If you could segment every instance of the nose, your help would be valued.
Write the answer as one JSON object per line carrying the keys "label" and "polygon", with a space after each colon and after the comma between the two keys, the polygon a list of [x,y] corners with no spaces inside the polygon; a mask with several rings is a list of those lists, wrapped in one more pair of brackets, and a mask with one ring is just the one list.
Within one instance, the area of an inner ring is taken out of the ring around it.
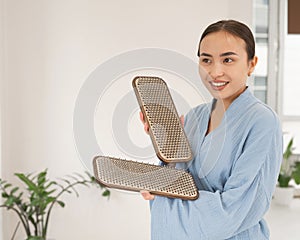
{"label": "nose", "polygon": [[211,65],[209,69],[208,73],[212,79],[218,79],[216,78],[220,77],[224,75],[224,69],[222,64],[220,63],[215,63]]}

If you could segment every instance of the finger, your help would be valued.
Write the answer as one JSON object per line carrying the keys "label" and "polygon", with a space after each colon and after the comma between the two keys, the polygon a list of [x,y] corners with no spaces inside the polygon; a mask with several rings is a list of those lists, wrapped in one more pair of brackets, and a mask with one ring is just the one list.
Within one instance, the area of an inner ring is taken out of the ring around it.
{"label": "finger", "polygon": [[144,116],[142,112],[141,111],[139,113],[140,119],[144,124],[145,120],[144,122]]}
{"label": "finger", "polygon": [[144,129],[147,134],[149,133],[149,126],[146,122],[144,118],[144,116],[142,112],[139,113],[140,117],[141,122],[142,121],[144,125]]}
{"label": "finger", "polygon": [[184,126],[184,115],[182,115],[181,114],[180,119],[182,126]]}
{"label": "finger", "polygon": [[150,193],[150,192],[142,190],[141,192],[140,190],[140,192],[142,196],[145,200],[152,200],[156,197]]}
{"label": "finger", "polygon": [[144,125],[144,129],[147,134],[149,133],[149,126],[146,122]]}

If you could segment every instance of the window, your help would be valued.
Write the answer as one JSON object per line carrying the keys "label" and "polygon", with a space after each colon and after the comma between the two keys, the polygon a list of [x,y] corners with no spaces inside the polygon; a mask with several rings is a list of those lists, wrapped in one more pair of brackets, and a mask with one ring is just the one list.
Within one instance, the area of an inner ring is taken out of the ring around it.
{"label": "window", "polygon": [[[281,118],[285,141],[286,143],[292,137],[294,137],[295,148],[294,153],[300,154],[300,119],[299,96],[298,90],[300,86],[299,75],[297,71],[300,67],[300,61],[297,57],[300,51],[300,34],[289,34],[287,30],[288,28],[288,4],[290,0],[279,0],[277,1],[271,1],[270,4],[278,4],[276,13],[277,17],[273,22],[269,21],[273,27],[274,31],[276,31],[275,27],[277,27],[277,35],[271,36],[275,43],[276,39],[277,39],[279,43],[277,61],[273,63],[274,69],[278,68],[278,112]],[[298,0],[294,0],[294,2],[299,3]],[[295,12],[299,14],[299,9]],[[298,22],[295,24],[299,26]],[[300,8],[300,5],[297,6]]]}
{"label": "window", "polygon": [[298,57],[300,52],[300,34],[292,34],[288,33],[288,1],[284,0],[279,3],[281,4],[280,9],[280,39],[281,45],[279,62],[280,78],[282,82],[280,86],[281,94],[281,113],[284,118],[289,118],[300,119],[299,94],[300,81],[300,77],[297,71],[300,67],[300,61]]}
{"label": "window", "polygon": [[259,60],[254,74],[254,78],[252,83],[252,87],[254,95],[262,101],[268,104],[268,97],[267,99],[268,91],[268,48],[269,22],[268,24],[269,18],[269,4],[268,0],[254,0],[254,28],[255,32],[254,32],[256,43],[256,54]]}

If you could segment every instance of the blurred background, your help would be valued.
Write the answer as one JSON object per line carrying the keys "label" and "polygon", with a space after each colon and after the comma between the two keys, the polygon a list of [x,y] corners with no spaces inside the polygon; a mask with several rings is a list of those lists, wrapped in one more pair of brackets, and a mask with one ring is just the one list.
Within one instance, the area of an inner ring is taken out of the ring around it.
{"label": "blurred background", "polygon": [[[200,35],[206,26],[215,21],[223,19],[236,19],[249,25],[255,35],[259,61],[254,74],[249,81],[249,86],[256,96],[275,110],[281,118],[285,142],[294,137],[294,158],[299,160],[300,146],[300,115],[298,86],[300,86],[296,72],[299,68],[300,36],[296,29],[288,29],[288,0],[207,0],[167,0],[163,1],[113,0],[108,1],[100,0],[0,0],[0,69],[1,79],[0,86],[1,120],[0,135],[1,146],[0,167],[1,177],[15,183],[14,172],[36,172],[47,168],[51,178],[58,178],[74,172],[92,171],[90,167],[82,160],[74,139],[73,118],[77,99],[82,87],[93,72],[108,60],[123,53],[137,49],[152,48],[166,49],[180,54],[197,64],[196,52]],[[92,188],[79,188],[80,197],[65,195],[66,208],[55,207],[49,228],[49,238],[59,240],[104,239],[108,240],[123,239],[150,239],[150,216],[148,203],[141,198],[139,194],[112,190],[110,199],[103,198],[99,190]],[[102,153],[128,157],[118,146],[111,131],[105,132],[106,126],[111,127],[111,112],[117,104],[120,96],[125,96],[131,88],[132,76],[145,72],[158,73],[155,69],[132,69],[119,76],[111,85],[107,85],[104,79],[99,79],[99,85],[103,90],[95,116],[95,133],[97,141],[102,147]],[[290,207],[283,207],[273,204],[266,217],[271,229],[271,239],[299,239],[299,227],[300,200],[296,198]],[[144,134],[137,115],[137,109],[133,109],[131,118],[124,118],[127,128],[125,132],[135,144],[144,147],[150,146],[150,141]],[[17,224],[16,216],[2,209],[0,217],[0,239],[10,239]],[[190,107],[199,100],[194,88],[187,86],[181,81],[184,96],[191,96]],[[183,79],[174,73],[162,72],[166,77]],[[24,233],[20,228],[15,239],[24,239]],[[148,153],[146,160],[150,161],[154,156]]]}

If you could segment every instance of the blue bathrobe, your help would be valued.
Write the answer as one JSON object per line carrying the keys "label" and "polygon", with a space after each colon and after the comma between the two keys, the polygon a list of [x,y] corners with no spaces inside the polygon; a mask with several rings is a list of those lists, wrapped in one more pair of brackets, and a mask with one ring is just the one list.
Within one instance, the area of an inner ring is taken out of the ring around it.
{"label": "blue bathrobe", "polygon": [[186,164],[177,164],[176,168],[184,168],[192,174],[199,190],[199,199],[192,201],[157,196],[150,202],[151,212],[151,240],[223,240],[227,239],[254,240],[269,239],[269,231],[266,223],[262,218],[269,208],[280,168],[282,157],[282,133],[279,119],[271,109],[253,96],[249,89],[246,89],[230,106],[225,113],[221,123],[215,130],[206,135],[210,114],[215,100],[208,104],[203,104],[191,110],[185,118],[185,130],[190,142],[195,159]]}

